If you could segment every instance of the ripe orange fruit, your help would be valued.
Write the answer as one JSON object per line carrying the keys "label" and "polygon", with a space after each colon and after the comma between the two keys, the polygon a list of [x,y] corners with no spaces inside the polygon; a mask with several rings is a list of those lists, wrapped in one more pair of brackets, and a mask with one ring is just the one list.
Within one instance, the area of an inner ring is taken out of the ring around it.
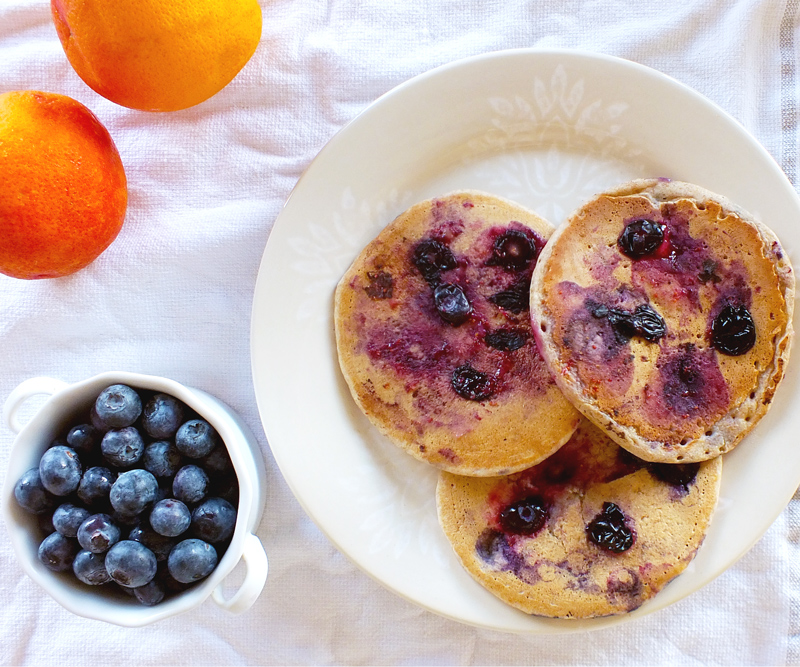
{"label": "ripe orange fruit", "polygon": [[51,11],[60,40],[70,63],[81,78],[99,94],[118,104],[135,109],[153,111],[172,111],[187,108],[210,98],[230,82],[253,55],[261,37],[262,17],[258,0],[51,0]]}
{"label": "ripe orange fruit", "polygon": [[0,94],[0,273],[22,279],[51,278],[68,275],[88,265],[108,247],[118,234],[123,223],[127,205],[127,182],[120,156],[108,132],[90,110],[70,97],[37,91],[19,91]]}

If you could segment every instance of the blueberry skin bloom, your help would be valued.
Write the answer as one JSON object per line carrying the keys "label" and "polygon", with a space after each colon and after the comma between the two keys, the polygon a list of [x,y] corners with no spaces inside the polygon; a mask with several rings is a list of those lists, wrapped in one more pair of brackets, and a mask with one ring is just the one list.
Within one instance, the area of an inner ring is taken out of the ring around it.
{"label": "blueberry skin bloom", "polygon": [[112,429],[105,434],[101,442],[101,451],[107,461],[118,468],[129,468],[140,460],[145,450],[145,444],[138,430],[131,426],[118,429]]}
{"label": "blueberry skin bloom", "polygon": [[110,492],[109,497],[112,507],[122,515],[133,516],[140,514],[143,510],[155,502],[159,489],[157,479],[149,472],[142,469],[135,469],[120,474],[112,486]]}
{"label": "blueberry skin bloom", "polygon": [[95,402],[95,411],[98,418],[107,428],[123,428],[131,425],[138,419],[142,412],[142,405],[141,400],[137,392],[129,386],[121,384],[117,384],[108,387],[101,392]]}
{"label": "blueberry skin bloom", "polygon": [[237,512],[231,503],[221,498],[211,497],[192,510],[191,521],[193,532],[198,538],[210,543],[216,543],[226,540],[233,534],[236,522]]}
{"label": "blueberry skin bloom", "polygon": [[48,449],[40,459],[39,472],[42,485],[51,493],[58,496],[66,496],[73,492],[77,489],[81,479],[82,469],[77,453],[71,448],[61,445],[56,445]]}
{"label": "blueberry skin bloom", "polygon": [[209,478],[206,472],[198,466],[190,464],[181,468],[176,474],[173,480],[173,493],[174,497],[189,505],[197,503],[203,500],[207,494],[209,483]]}
{"label": "blueberry skin bloom", "polygon": [[73,572],[80,581],[88,585],[95,586],[107,583],[112,580],[105,566],[105,558],[104,554],[99,554],[86,550],[82,550],[76,555],[72,565]]}
{"label": "blueberry skin bloom", "polygon": [[173,443],[165,440],[162,440],[151,443],[145,448],[142,463],[143,467],[157,477],[172,477],[180,468],[182,464],[183,458],[180,452]]}
{"label": "blueberry skin bloom", "polygon": [[178,543],[170,553],[167,562],[169,574],[177,581],[183,583],[191,583],[204,578],[210,574],[216,566],[218,557],[214,547],[200,539],[191,538]]}
{"label": "blueberry skin bloom", "polygon": [[155,554],[140,543],[130,540],[123,540],[114,545],[108,552],[105,559],[106,568],[112,580],[124,587],[133,588],[143,586],[154,579],[157,569],[157,563]]}
{"label": "blueberry skin bloom", "polygon": [[146,584],[132,589],[135,597],[142,604],[146,606],[153,606],[161,602],[165,596],[165,592],[162,586],[155,579]]}
{"label": "blueberry skin bloom", "polygon": [[49,569],[56,572],[65,572],[71,570],[74,559],[79,550],[79,546],[75,540],[64,536],[56,531],[45,538],[41,543],[38,549],[37,555],[40,562]]}
{"label": "blueberry skin bloom", "polygon": [[121,536],[120,528],[117,526],[109,515],[103,513],[100,513],[89,516],[80,526],[77,532],[77,538],[79,543],[82,548],[93,553],[102,553],[118,542]]}
{"label": "blueberry skin bloom", "polygon": [[77,491],[78,498],[89,506],[93,504],[108,500],[110,490],[116,478],[116,474],[112,473],[108,468],[101,466],[94,466],[85,471],[82,478]]}
{"label": "blueberry skin bloom", "polygon": [[217,444],[219,440],[219,436],[213,427],[207,421],[200,419],[193,419],[182,424],[175,435],[175,445],[184,455],[190,458],[201,458],[209,454]]}
{"label": "blueberry skin bloom", "polygon": [[55,499],[44,487],[41,481],[38,467],[27,470],[20,478],[14,488],[14,495],[17,502],[20,506],[27,511],[34,514],[42,514],[51,510],[55,503]]}
{"label": "blueberry skin bloom", "polygon": [[149,436],[155,439],[171,438],[177,431],[183,420],[184,412],[184,406],[178,399],[166,394],[159,393],[155,395],[145,404],[142,414],[142,426]]}
{"label": "blueberry skin bloom", "polygon": [[54,511],[52,519],[53,525],[56,531],[67,537],[76,537],[78,529],[85,520],[90,516],[90,512],[83,507],[77,506],[70,503],[63,503]]}
{"label": "blueberry skin bloom", "polygon": [[156,503],[151,512],[149,517],[150,523],[153,529],[162,536],[171,537],[177,537],[186,531],[192,523],[192,515],[186,505],[179,500],[172,498],[167,498]]}

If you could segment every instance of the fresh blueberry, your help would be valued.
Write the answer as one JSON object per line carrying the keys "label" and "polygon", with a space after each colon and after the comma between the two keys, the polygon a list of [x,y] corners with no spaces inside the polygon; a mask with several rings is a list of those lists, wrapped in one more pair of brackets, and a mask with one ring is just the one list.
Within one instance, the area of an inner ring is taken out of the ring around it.
{"label": "fresh blueberry", "polygon": [[195,507],[191,514],[191,526],[195,536],[209,543],[215,543],[223,541],[232,536],[235,527],[237,515],[236,509],[227,501],[218,497],[212,497]]}
{"label": "fresh blueberry", "polygon": [[40,562],[52,571],[63,572],[70,570],[74,559],[79,550],[78,543],[73,539],[64,536],[57,532],[54,532],[46,537],[39,546],[37,555]]}
{"label": "fresh blueberry", "polygon": [[157,561],[153,552],[139,542],[128,540],[123,540],[114,545],[108,552],[105,559],[106,568],[112,580],[124,587],[133,588],[143,586],[151,581],[155,576],[157,569]]}
{"label": "fresh blueberry", "polygon": [[95,408],[98,419],[108,428],[120,429],[131,425],[138,419],[142,412],[141,398],[135,390],[125,384],[115,384],[104,389],[99,395],[95,403]]}
{"label": "fresh blueberry", "polygon": [[109,430],[103,437],[101,444],[102,453],[106,460],[114,466],[121,468],[128,468],[136,464],[141,458],[145,449],[145,445],[140,433],[135,427],[129,426],[122,428]]}
{"label": "fresh blueberry", "polygon": [[139,542],[145,546],[153,552],[159,562],[165,561],[173,547],[177,544],[179,540],[173,537],[167,537],[159,534],[148,525],[144,524],[139,524],[130,531],[128,539]]}
{"label": "fresh blueberry", "polygon": [[77,534],[77,538],[80,545],[83,549],[95,553],[102,553],[118,542],[121,536],[121,532],[118,526],[108,514],[103,513],[99,513],[90,516],[84,520],[78,529]]}
{"label": "fresh blueberry", "polygon": [[145,585],[136,587],[132,589],[137,600],[142,604],[146,606],[153,606],[158,604],[165,598],[165,591],[161,584],[156,580],[152,580]]}
{"label": "fresh blueberry", "polygon": [[91,453],[95,449],[101,438],[101,434],[95,427],[90,424],[80,424],[71,428],[66,437],[66,444],[82,455]]}
{"label": "fresh blueberry", "polygon": [[182,455],[172,441],[160,440],[147,445],[144,451],[142,462],[144,468],[157,477],[172,477],[182,465]]}
{"label": "fresh blueberry", "polygon": [[179,500],[173,498],[169,498],[160,501],[154,505],[149,518],[152,528],[158,533],[167,537],[177,537],[186,531],[192,523],[192,514],[184,503]]}
{"label": "fresh blueberry", "polygon": [[193,538],[180,541],[172,550],[167,561],[169,572],[173,578],[182,583],[190,583],[204,578],[210,574],[216,566],[218,557],[215,548],[205,541]]}
{"label": "fresh blueberry", "polygon": [[227,450],[225,446],[217,446],[211,453],[204,457],[199,462],[202,468],[215,477],[224,477],[234,472],[233,465]]}
{"label": "fresh blueberry", "polygon": [[145,404],[142,414],[142,426],[149,436],[156,439],[170,438],[174,435],[183,421],[184,409],[183,403],[170,395],[160,393],[155,395]]}
{"label": "fresh blueberry", "polygon": [[175,436],[175,444],[181,453],[190,458],[197,459],[201,458],[209,454],[219,442],[219,437],[216,431],[207,421],[200,419],[193,419],[186,422],[180,426]]}
{"label": "fresh blueberry", "polygon": [[14,491],[15,498],[20,507],[33,514],[42,514],[48,512],[52,509],[56,501],[54,497],[50,492],[46,490],[41,481],[38,467],[27,471],[20,477],[15,486]]}
{"label": "fresh blueberry", "polygon": [[88,585],[95,586],[107,583],[112,580],[105,566],[105,554],[101,553],[96,553],[86,550],[81,550],[75,557],[72,566],[73,571],[76,577],[82,582]]}
{"label": "fresh blueberry", "polygon": [[66,537],[76,538],[78,530],[82,523],[90,516],[90,512],[86,508],[75,505],[71,503],[63,503],[54,511],[52,519],[55,530]]}
{"label": "fresh blueberry", "polygon": [[210,480],[206,472],[198,466],[190,464],[181,468],[175,475],[172,488],[174,497],[189,505],[195,504],[201,501],[207,495]]}
{"label": "fresh blueberry", "polygon": [[159,488],[156,478],[148,471],[138,468],[120,474],[112,486],[109,495],[110,502],[115,511],[128,516],[136,516],[155,502]]}
{"label": "fresh blueberry", "polygon": [[81,479],[77,492],[78,498],[89,506],[98,504],[108,500],[110,490],[116,478],[116,474],[112,472],[107,468],[102,466],[94,466],[85,471]]}
{"label": "fresh blueberry", "polygon": [[39,466],[39,473],[42,485],[51,493],[58,496],[65,496],[77,490],[80,481],[82,472],[80,460],[74,449],[61,445],[48,448],[41,458]]}

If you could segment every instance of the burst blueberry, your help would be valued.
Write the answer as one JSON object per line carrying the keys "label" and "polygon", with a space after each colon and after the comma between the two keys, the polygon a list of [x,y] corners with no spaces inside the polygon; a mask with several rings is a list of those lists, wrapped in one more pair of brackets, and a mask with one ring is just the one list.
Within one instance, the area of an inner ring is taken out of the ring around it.
{"label": "burst blueberry", "polygon": [[466,295],[461,287],[455,284],[447,283],[441,283],[433,290],[434,303],[437,311],[442,319],[453,326],[457,326],[466,322],[469,318],[472,312],[472,307]]}
{"label": "burst blueberry", "polygon": [[711,329],[712,345],[721,353],[732,356],[738,356],[744,354],[754,346],[756,341],[756,327],[750,311],[743,305],[729,305],[723,308],[713,321]]}
{"label": "burst blueberry", "polygon": [[441,272],[451,270],[457,267],[458,263],[450,248],[440,241],[433,239],[424,239],[415,246],[412,256],[412,262],[420,272],[425,280],[432,285],[438,284]]}
{"label": "burst blueberry", "polygon": [[631,548],[634,542],[634,534],[627,522],[626,516],[616,504],[611,502],[605,502],[602,511],[586,526],[589,539],[598,546],[612,553],[621,553]]}
{"label": "burst blueberry", "polygon": [[664,240],[664,225],[655,221],[647,219],[637,219],[626,224],[617,241],[620,250],[630,258],[637,259],[644,257],[653,253],[660,247]]}
{"label": "burst blueberry", "polygon": [[514,271],[520,271],[526,268],[535,257],[536,249],[531,239],[522,230],[508,230],[499,236],[493,244],[492,255],[488,263],[499,265]]}
{"label": "burst blueberry", "polygon": [[530,496],[512,503],[503,510],[500,515],[500,522],[505,531],[510,533],[526,535],[535,535],[544,525],[548,516],[547,504],[539,496]]}
{"label": "burst blueberry", "polygon": [[491,379],[487,374],[477,370],[469,364],[463,364],[454,370],[451,377],[451,385],[454,391],[463,398],[474,401],[481,401],[486,399],[493,395],[494,391],[494,384]]}

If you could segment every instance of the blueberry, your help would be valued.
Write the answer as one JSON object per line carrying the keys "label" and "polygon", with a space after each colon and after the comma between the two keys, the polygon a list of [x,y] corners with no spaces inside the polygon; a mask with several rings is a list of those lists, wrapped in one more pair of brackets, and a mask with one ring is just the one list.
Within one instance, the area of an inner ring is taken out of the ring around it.
{"label": "blueberry", "polygon": [[532,535],[538,532],[544,525],[548,516],[547,507],[543,499],[537,496],[531,496],[515,502],[505,508],[500,515],[500,521],[503,528],[510,533],[528,535]]}
{"label": "blueberry", "polygon": [[130,426],[138,419],[142,412],[141,398],[133,388],[123,384],[115,384],[104,389],[99,395],[95,403],[96,414],[100,421],[108,428],[118,429]]}
{"label": "blueberry", "polygon": [[536,249],[531,239],[522,230],[508,230],[499,236],[493,244],[492,255],[488,263],[502,266],[510,270],[520,271],[526,268],[535,257]]}
{"label": "blueberry", "polygon": [[451,378],[451,386],[458,395],[468,400],[477,401],[481,401],[490,397],[494,392],[494,384],[491,378],[486,374],[477,370],[467,363],[456,368],[453,372]]}
{"label": "blueberry", "polygon": [[120,540],[121,532],[118,526],[108,514],[103,513],[99,513],[90,516],[84,520],[78,529],[77,534],[77,538],[80,545],[83,549],[95,553],[102,553],[106,551]]}
{"label": "blueberry", "polygon": [[153,552],[139,542],[128,540],[123,540],[114,545],[108,552],[105,559],[106,568],[112,580],[124,587],[133,588],[143,586],[154,579],[157,569],[157,561]]}
{"label": "blueberry", "polygon": [[102,585],[111,581],[111,578],[105,566],[105,554],[101,553],[96,553],[86,550],[81,550],[75,557],[72,566],[73,572],[80,581],[90,586]]}
{"label": "blueberry", "polygon": [[131,467],[140,460],[145,449],[145,445],[140,433],[135,427],[130,426],[119,429],[109,430],[103,437],[101,444],[101,451],[106,460],[116,467],[123,468]]}
{"label": "blueberry", "polygon": [[528,337],[526,332],[509,329],[499,329],[486,334],[484,341],[488,346],[501,351],[514,351],[524,346]]}
{"label": "blueberry", "polygon": [[184,411],[184,406],[182,402],[167,394],[160,393],[154,395],[144,406],[142,414],[142,426],[149,436],[156,439],[172,438],[183,421]]}
{"label": "blueberry", "polygon": [[617,242],[620,249],[626,256],[636,259],[646,256],[657,250],[664,240],[664,225],[648,219],[636,219],[627,224],[618,238]]}
{"label": "blueberry", "polygon": [[199,462],[204,470],[216,477],[224,477],[234,472],[234,468],[226,447],[222,446],[218,446],[209,454],[201,459]]}
{"label": "blueberry", "polygon": [[167,561],[169,572],[174,579],[182,583],[190,583],[204,578],[210,574],[216,566],[218,557],[215,548],[203,540],[192,538],[181,541],[174,547],[169,556]]}
{"label": "blueberry", "polygon": [[756,333],[755,324],[751,314],[745,306],[726,305],[720,312],[713,321],[711,329],[711,337],[713,346],[721,353],[732,356],[738,356],[744,354],[752,348],[756,341]]}
{"label": "blueberry", "polygon": [[368,271],[367,276],[369,283],[364,289],[366,293],[371,299],[376,300],[390,299],[393,295],[394,280],[390,273],[383,271]]}
{"label": "blueberry", "polygon": [[181,466],[183,458],[180,452],[174,443],[164,440],[160,440],[147,445],[144,451],[142,462],[143,467],[157,477],[172,477]]}
{"label": "blueberry", "polygon": [[94,466],[85,471],[81,479],[77,492],[78,498],[89,506],[101,503],[108,500],[110,490],[116,478],[116,474],[112,472],[107,468],[102,466]]}
{"label": "blueberry", "polygon": [[429,284],[433,285],[438,284],[441,272],[456,268],[458,263],[450,248],[440,241],[433,239],[424,239],[415,246],[412,256],[412,262]]}
{"label": "blueberry", "polygon": [[54,511],[52,519],[55,530],[66,537],[76,537],[79,528],[84,521],[90,516],[90,512],[86,508],[75,505],[71,503],[63,503]]}
{"label": "blueberry", "polygon": [[234,532],[237,514],[236,509],[226,500],[216,497],[212,497],[195,507],[191,514],[191,526],[195,536],[209,543],[216,543],[228,539]]}
{"label": "blueberry", "polygon": [[650,465],[650,472],[658,479],[673,486],[683,488],[685,491],[695,480],[700,467],[699,463],[676,464],[658,463],[654,463]]}
{"label": "blueberry", "polygon": [[472,313],[472,307],[462,288],[457,285],[449,283],[441,283],[434,288],[433,295],[436,309],[442,319],[452,325],[457,326],[467,321]]}
{"label": "blueberry", "polygon": [[207,421],[200,419],[192,419],[181,425],[175,436],[175,444],[181,453],[190,458],[198,459],[207,455],[215,448],[219,441],[219,437],[216,431]]}
{"label": "blueberry", "polygon": [[513,283],[510,287],[495,294],[489,297],[489,301],[501,308],[510,312],[516,314],[529,310],[530,292],[530,279],[526,278]]}
{"label": "blueberry", "polygon": [[50,492],[46,490],[41,481],[38,467],[27,471],[20,477],[15,486],[14,491],[15,498],[20,507],[33,514],[42,514],[48,512],[52,509],[56,501],[54,497]]}
{"label": "blueberry", "polygon": [[77,489],[80,482],[82,470],[80,461],[74,449],[61,445],[48,448],[41,458],[39,466],[39,473],[42,485],[50,492],[58,496],[66,496],[73,492]]}
{"label": "blueberry", "polygon": [[617,505],[611,502],[605,502],[602,511],[586,526],[589,539],[602,548],[613,553],[621,553],[631,548],[634,542],[634,533],[627,524],[625,515]]}
{"label": "blueberry", "polygon": [[66,437],[66,443],[77,452],[81,455],[90,453],[95,449],[101,438],[101,434],[95,427],[90,424],[80,424],[71,428]]}
{"label": "blueberry", "polygon": [[136,587],[132,589],[137,600],[142,604],[146,606],[153,606],[158,604],[165,598],[165,590],[157,580],[152,580],[145,585]]}
{"label": "blueberry", "polygon": [[139,542],[145,546],[153,552],[159,562],[165,561],[173,547],[177,544],[179,540],[173,537],[168,537],[161,535],[153,530],[152,527],[146,524],[139,524],[130,531],[128,539]]}
{"label": "blueberry", "polygon": [[192,514],[184,503],[179,500],[172,498],[167,498],[155,504],[150,514],[149,520],[152,527],[157,533],[167,537],[175,537],[180,535],[188,529],[192,522]]}
{"label": "blueberry", "polygon": [[64,536],[57,532],[54,532],[46,537],[40,544],[37,553],[39,561],[49,569],[58,572],[64,572],[70,570],[74,559],[79,550],[78,543],[73,539]]}
{"label": "blueberry", "polygon": [[141,469],[134,469],[126,472],[121,473],[111,488],[109,496],[112,507],[119,513],[130,516],[136,516],[155,502],[159,488],[156,478],[148,471]]}
{"label": "blueberry", "polygon": [[200,502],[207,494],[210,480],[206,472],[198,466],[190,464],[181,468],[176,474],[173,480],[173,493],[174,497],[190,505]]}

